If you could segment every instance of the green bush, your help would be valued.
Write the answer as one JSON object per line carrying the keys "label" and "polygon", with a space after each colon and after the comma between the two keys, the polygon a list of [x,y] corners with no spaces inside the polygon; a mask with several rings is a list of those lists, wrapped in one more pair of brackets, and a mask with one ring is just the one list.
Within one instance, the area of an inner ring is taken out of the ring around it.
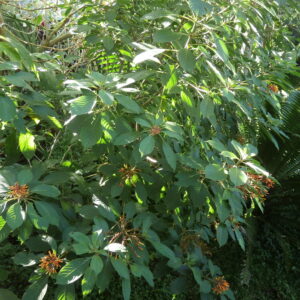
{"label": "green bush", "polygon": [[[30,284],[22,296],[22,300],[49,299],[75,299],[81,292],[83,297],[98,298],[100,293],[107,299],[137,299],[146,294],[168,299],[235,299],[229,284],[217,263],[216,251],[232,240],[245,250],[246,222],[257,206],[262,210],[265,197],[275,180],[258,160],[257,142],[266,138],[276,146],[285,133],[281,127],[283,122],[281,106],[293,88],[288,76],[298,76],[295,40],[289,33],[287,21],[291,14],[299,14],[299,3],[293,0],[261,1],[217,0],[162,1],[158,0],[138,2],[126,0],[106,1],[97,5],[91,0],[84,0],[59,6],[63,20],[47,27],[39,15],[30,21],[17,17],[14,30],[6,21],[0,43],[0,120],[1,124],[0,217],[0,242],[7,247],[9,239],[18,240],[17,253],[11,253],[14,263],[31,271]],[[23,24],[34,31],[28,40],[24,39]],[[34,39],[42,29],[46,39]],[[154,289],[140,289],[146,283]]]}

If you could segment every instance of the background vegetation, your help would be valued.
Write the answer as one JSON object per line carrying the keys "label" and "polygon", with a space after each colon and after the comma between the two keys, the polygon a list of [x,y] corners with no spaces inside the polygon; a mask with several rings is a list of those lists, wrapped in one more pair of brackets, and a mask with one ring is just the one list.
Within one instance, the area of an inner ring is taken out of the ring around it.
{"label": "background vegetation", "polygon": [[299,229],[299,170],[300,158],[299,25],[300,3],[293,0],[187,0],[141,0],[75,1],[0,1],[0,194],[0,299],[52,299],[235,299],[300,299]]}

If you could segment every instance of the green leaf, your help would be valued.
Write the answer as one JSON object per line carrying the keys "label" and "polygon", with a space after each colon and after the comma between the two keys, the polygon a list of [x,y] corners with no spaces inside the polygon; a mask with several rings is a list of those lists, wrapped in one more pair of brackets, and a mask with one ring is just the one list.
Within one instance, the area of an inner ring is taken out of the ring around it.
{"label": "green leaf", "polygon": [[212,99],[206,98],[201,102],[200,106],[200,110],[203,116],[203,117],[208,118],[212,116],[214,116],[214,103]]}
{"label": "green leaf", "polygon": [[202,274],[201,270],[197,267],[191,267],[191,268],[194,278],[198,285],[200,285],[202,281]]}
{"label": "green leaf", "polygon": [[114,213],[113,213],[111,208],[102,201],[95,195],[92,196],[93,201],[97,206],[97,208],[101,216],[102,216],[106,219],[113,222],[115,221],[115,217]]}
{"label": "green leaf", "polygon": [[228,151],[222,151],[221,154],[222,156],[232,159],[232,160],[237,159],[239,158],[232,152]]}
{"label": "green leaf", "polygon": [[150,135],[148,136],[142,140],[139,146],[139,150],[142,156],[149,155],[154,150],[155,144],[155,140],[154,136]]}
{"label": "green leaf", "polygon": [[28,133],[20,133],[19,140],[19,144],[20,150],[24,156],[28,159],[31,159],[33,156],[36,149],[35,139],[33,135],[31,133],[27,132]]}
{"label": "green leaf", "polygon": [[163,29],[158,31],[153,34],[153,39],[155,43],[159,43],[172,42],[180,38],[181,34],[179,34],[168,29]]}
{"label": "green leaf", "polygon": [[114,47],[114,41],[111,37],[107,36],[103,38],[103,44],[106,50],[109,51],[113,49]]}
{"label": "green leaf", "polygon": [[226,227],[222,225],[219,225],[217,228],[217,235],[216,233],[218,244],[219,242],[220,247],[226,244],[228,239],[228,232]]}
{"label": "green leaf", "polygon": [[52,185],[56,185],[63,184],[69,180],[72,174],[71,172],[65,171],[54,171],[48,175],[43,179],[43,183]]}
{"label": "green leaf", "polygon": [[127,133],[123,133],[115,137],[113,141],[113,144],[117,146],[126,145],[131,143],[135,141],[138,137],[138,133],[136,132],[125,132]]}
{"label": "green leaf", "polygon": [[0,97],[0,120],[5,121],[10,121],[14,119],[16,115],[16,108],[13,102],[10,98],[6,97]]}
{"label": "green leaf", "polygon": [[7,289],[2,289],[1,287],[0,292],[0,300],[19,300],[19,299],[14,293]]}
{"label": "green leaf", "polygon": [[124,107],[130,112],[138,114],[142,112],[143,111],[139,105],[133,100],[130,97],[122,95],[117,95],[116,98],[118,102],[119,103]]}
{"label": "green leaf", "polygon": [[124,300],[130,300],[131,290],[131,284],[130,279],[122,279],[122,291]]}
{"label": "green leaf", "polygon": [[229,171],[229,175],[230,179],[235,186],[239,186],[247,183],[248,178],[245,172],[240,169],[236,167],[231,167]]}
{"label": "green leaf", "polygon": [[82,287],[82,293],[84,297],[91,293],[95,285],[96,281],[96,275],[94,271],[90,268],[88,268],[85,272],[81,283]]}
{"label": "green leaf", "polygon": [[78,255],[80,255],[85,254],[90,252],[90,248],[83,244],[78,243],[74,243],[76,244],[73,244],[73,248],[75,253]]}
{"label": "green leaf", "polygon": [[98,94],[101,99],[105,104],[110,106],[111,105],[112,105],[114,100],[114,96],[110,93],[106,91],[102,90],[101,89],[98,93]]}
{"label": "green leaf", "polygon": [[21,170],[17,175],[17,182],[21,185],[27,184],[32,181],[33,177],[33,175],[30,169],[23,169],[25,170]]}
{"label": "green leaf", "polygon": [[78,280],[83,274],[88,266],[90,259],[91,258],[79,258],[73,260],[69,262],[61,269],[56,278],[57,284],[63,285],[70,284]]}
{"label": "green leaf", "polygon": [[27,213],[29,216],[33,224],[37,229],[46,230],[48,230],[47,229],[49,225],[48,219],[44,218],[39,216],[34,207],[32,203],[29,203],[27,207]]}
{"label": "green leaf", "polygon": [[183,102],[187,107],[192,108],[194,107],[194,104],[192,98],[187,94],[183,91],[181,91],[181,98]]}
{"label": "green leaf", "polygon": [[33,73],[30,73],[21,71],[10,75],[4,76],[5,79],[10,83],[18,87],[19,87],[33,91],[32,87],[26,82],[36,81],[38,81],[37,80]]}
{"label": "green leaf", "polygon": [[251,162],[245,162],[245,164],[249,166],[251,168],[256,172],[264,175],[267,177],[271,176],[270,175],[270,173],[268,172],[263,168],[259,165],[255,164]]}
{"label": "green leaf", "polygon": [[1,231],[4,227],[6,223],[5,219],[1,216],[0,217],[0,229]]}
{"label": "green leaf", "polygon": [[74,99],[70,100],[69,99],[70,107],[70,111],[73,116],[76,115],[80,115],[90,113],[93,109],[96,104],[96,96],[92,94],[87,94],[89,95],[84,95]]}
{"label": "green leaf", "polygon": [[73,232],[69,234],[71,238],[72,237],[77,243],[83,244],[87,246],[89,246],[90,242],[90,240],[88,236],[87,235],[80,232]]}
{"label": "green leaf", "polygon": [[88,148],[96,144],[101,137],[102,133],[101,119],[101,115],[96,116],[91,115],[87,117],[81,125],[81,127],[79,131],[79,137],[84,147],[84,148]]}
{"label": "green leaf", "polygon": [[176,163],[177,159],[175,154],[170,145],[165,142],[163,142],[163,151],[166,159],[168,163],[174,171],[176,168]]}
{"label": "green leaf", "polygon": [[48,287],[48,278],[46,277],[47,278],[42,278],[36,281],[32,284],[29,287],[24,294],[22,298],[22,300],[34,300],[32,299],[38,300],[42,300],[46,294]]}
{"label": "green leaf", "polygon": [[224,180],[226,179],[226,175],[223,168],[220,165],[216,164],[209,164],[205,169],[205,174],[206,178],[217,181]]}
{"label": "green leaf", "polygon": [[11,231],[10,227],[7,225],[5,225],[0,231],[0,243],[6,239],[9,235]]}
{"label": "green leaf", "polygon": [[161,62],[155,56],[159,54],[164,52],[165,50],[166,49],[162,49],[156,48],[158,49],[149,49],[139,54],[134,58],[133,63],[135,64],[139,64],[145,61],[147,61],[149,60],[159,63]]}
{"label": "green leaf", "polygon": [[156,9],[149,13],[148,13],[142,17],[142,20],[154,20],[156,19],[171,16],[169,17],[173,16],[173,13],[170,11],[163,9]]}
{"label": "green leaf", "polygon": [[56,291],[56,295],[55,300],[75,300],[75,290],[74,285],[68,285],[66,286],[58,286],[57,290]]}
{"label": "green leaf", "polygon": [[203,293],[207,294],[209,293],[211,289],[211,285],[209,281],[205,280],[203,280],[202,282],[201,280],[200,287],[200,292]]}
{"label": "green leaf", "polygon": [[212,70],[221,82],[225,85],[226,85],[226,82],[224,78],[221,73],[214,64],[207,60],[206,62],[211,70]]}
{"label": "green leaf", "polygon": [[241,248],[245,251],[245,242],[241,232],[239,232],[241,231],[237,229],[233,232],[235,232],[235,235]]}
{"label": "green leaf", "polygon": [[175,255],[173,251],[170,248],[163,244],[157,241],[151,241],[152,244],[157,251],[162,255],[170,259],[171,260],[175,259]]}
{"label": "green leaf", "polygon": [[221,60],[225,63],[228,61],[229,57],[229,53],[227,48],[224,42],[216,35],[214,35],[215,42],[216,48],[217,53]]}
{"label": "green leaf", "polygon": [[10,206],[6,214],[6,221],[9,226],[12,230],[14,230],[21,226],[23,223],[25,219],[25,212],[23,211],[21,206],[20,203],[15,203],[11,206]]}
{"label": "green leaf", "polygon": [[174,65],[168,65],[167,73],[165,78],[166,80],[164,87],[168,93],[171,93],[174,88],[176,88],[178,80],[176,73],[176,69]]}
{"label": "green leaf", "polygon": [[94,255],[91,260],[90,265],[90,267],[95,273],[97,275],[102,271],[103,267],[103,262],[100,256],[98,255]]}
{"label": "green leaf", "polygon": [[202,16],[211,12],[213,8],[211,5],[204,1],[200,0],[189,0],[190,7],[191,9],[196,15],[201,16]]}
{"label": "green leaf", "polygon": [[49,197],[56,198],[60,195],[60,191],[54,186],[45,184],[40,184],[36,186],[34,186],[31,190],[31,192],[34,193],[44,196]]}
{"label": "green leaf", "polygon": [[194,56],[192,51],[187,49],[180,49],[178,53],[178,59],[181,66],[186,72],[191,73],[194,71],[196,63],[196,60]]}
{"label": "green leaf", "polygon": [[39,261],[37,256],[31,253],[22,252],[18,252],[13,258],[14,263],[18,265],[23,265],[21,266],[26,267],[34,265],[38,263],[38,261]]}
{"label": "green leaf", "polygon": [[90,251],[90,239],[84,234],[80,232],[75,232],[68,234],[78,243],[73,244],[73,246],[74,250],[77,255],[80,255],[91,252]]}
{"label": "green leaf", "polygon": [[150,270],[149,267],[142,265],[140,265],[142,275],[150,286],[153,287],[154,287],[153,274]]}
{"label": "green leaf", "polygon": [[210,140],[206,141],[210,144],[210,146],[219,151],[219,152],[226,151],[226,148],[223,143],[222,143],[216,138],[212,139],[214,140]]}
{"label": "green leaf", "polygon": [[126,279],[130,279],[129,271],[127,267],[127,263],[124,260],[111,257],[111,261],[112,265],[117,272],[121,277]]}
{"label": "green leaf", "polygon": [[47,202],[41,201],[35,201],[35,203],[34,204],[37,210],[42,217],[44,219],[48,221],[48,223],[54,225],[58,227],[59,225],[59,220],[60,218],[58,214],[53,205],[53,204]]}

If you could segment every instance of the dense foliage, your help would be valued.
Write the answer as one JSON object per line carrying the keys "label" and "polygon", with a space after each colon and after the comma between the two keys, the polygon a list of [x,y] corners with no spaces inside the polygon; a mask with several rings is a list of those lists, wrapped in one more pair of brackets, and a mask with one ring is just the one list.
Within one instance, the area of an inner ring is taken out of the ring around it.
{"label": "dense foliage", "polygon": [[[1,126],[0,189],[0,241],[4,247],[19,249],[12,259],[20,272],[31,272],[29,286],[22,296],[23,300],[44,299],[72,299],[86,297],[97,299],[114,285],[120,284],[124,300],[137,292],[131,287],[147,282],[152,288],[156,284],[167,290],[164,284],[167,280],[171,289],[162,293],[170,300],[173,294],[176,299],[234,299],[234,294],[217,261],[216,255],[232,240],[246,250],[246,224],[257,208],[262,211],[270,190],[279,185],[278,180],[299,176],[299,150],[282,141],[299,136],[299,123],[293,121],[299,114],[299,95],[292,92],[299,86],[299,68],[296,64],[298,53],[297,26],[300,4],[292,0],[209,0],[181,0],[107,1],[77,0],[42,8],[23,3],[0,1],[2,11],[0,33],[0,122]],[[284,158],[274,161],[287,170],[278,172],[269,154],[270,149]],[[8,290],[0,290],[11,298]]]}

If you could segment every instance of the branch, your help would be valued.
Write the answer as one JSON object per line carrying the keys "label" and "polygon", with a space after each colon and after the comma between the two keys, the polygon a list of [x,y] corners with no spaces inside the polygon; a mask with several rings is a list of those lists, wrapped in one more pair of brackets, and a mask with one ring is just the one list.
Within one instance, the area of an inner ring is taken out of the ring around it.
{"label": "branch", "polygon": [[67,34],[63,34],[59,36],[48,42],[47,46],[50,47],[51,47],[58,43],[63,41],[64,40],[69,38],[73,36],[71,33],[65,33]]}
{"label": "branch", "polygon": [[48,36],[46,39],[42,44],[42,46],[49,46],[50,43],[53,44],[51,40],[53,36],[69,22],[73,15],[74,15],[87,6],[83,6],[78,9],[72,12],[61,22],[56,26]]}

